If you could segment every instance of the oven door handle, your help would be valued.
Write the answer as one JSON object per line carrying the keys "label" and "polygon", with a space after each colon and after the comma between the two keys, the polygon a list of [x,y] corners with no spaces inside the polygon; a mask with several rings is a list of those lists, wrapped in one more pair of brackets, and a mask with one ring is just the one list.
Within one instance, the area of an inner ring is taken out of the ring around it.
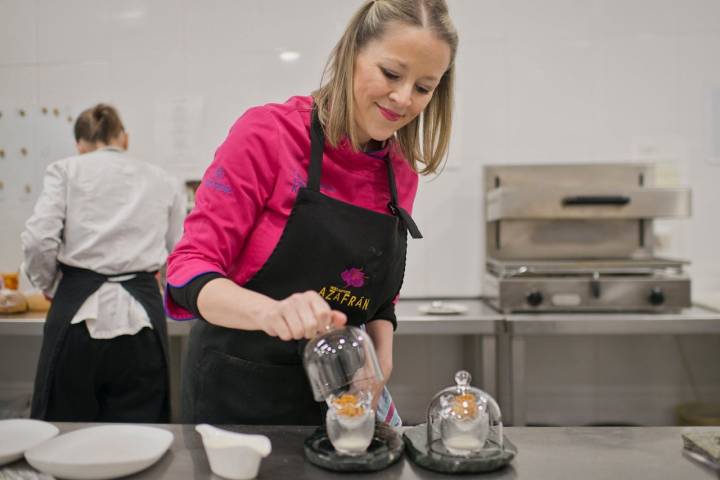
{"label": "oven door handle", "polygon": [[621,206],[629,204],[631,200],[631,198],[627,196],[617,195],[585,195],[581,196],[570,196],[562,198],[562,206]]}

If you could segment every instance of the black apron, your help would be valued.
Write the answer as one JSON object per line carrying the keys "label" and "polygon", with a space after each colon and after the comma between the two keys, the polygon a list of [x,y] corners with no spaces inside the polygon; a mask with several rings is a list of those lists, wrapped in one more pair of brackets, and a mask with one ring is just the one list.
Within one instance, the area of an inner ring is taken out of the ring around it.
{"label": "black apron", "polygon": [[[31,412],[31,417],[37,419],[45,419],[48,410],[49,394],[53,379],[53,368],[73,318],[86,299],[100,288],[102,284],[114,277],[121,277],[130,274],[121,274],[109,276],[89,270],[61,264],[60,268],[63,275],[47,316],[44,327],[43,340],[35,381]],[[119,282],[143,307],[147,313],[162,348],[167,372],[167,326],[158,285],[153,272],[132,272],[133,278]],[[169,421],[169,397],[165,411],[157,421],[161,422]],[[165,375],[164,381],[169,382],[169,376]]]}
{"label": "black apron", "polygon": [[[389,307],[401,288],[405,268],[407,231],[415,238],[422,237],[410,215],[398,205],[397,190],[390,160],[386,155],[391,200],[388,204],[388,215],[336,200],[319,192],[325,134],[314,110],[311,125],[311,155],[307,187],[300,189],[285,228],[276,247],[265,264],[243,287],[279,300],[298,292],[313,290],[325,298],[331,308],[346,313],[350,325],[359,326],[374,318],[377,312]],[[315,401],[302,364],[302,355],[306,340],[284,341],[260,331],[247,331],[220,327],[199,319],[191,330],[185,369],[183,373],[183,420],[188,423],[317,425],[323,422],[321,404]]]}

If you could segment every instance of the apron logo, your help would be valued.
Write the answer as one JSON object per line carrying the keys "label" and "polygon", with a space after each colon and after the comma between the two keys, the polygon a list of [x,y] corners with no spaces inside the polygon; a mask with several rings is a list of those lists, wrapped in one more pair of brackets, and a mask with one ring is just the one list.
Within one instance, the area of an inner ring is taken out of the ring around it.
{"label": "apron logo", "polygon": [[346,285],[342,288],[335,286],[322,287],[319,293],[325,300],[361,310],[367,311],[370,303],[370,299],[363,296],[353,295],[351,291],[346,288],[351,287],[359,288],[364,286],[367,279],[368,278],[360,268],[349,268],[341,273],[340,276]]}
{"label": "apron logo", "polygon": [[355,268],[351,268],[342,272],[341,275],[342,280],[346,283],[345,288],[352,286],[358,288],[364,286],[365,280],[367,278],[362,269]]}
{"label": "apron logo", "polygon": [[325,300],[361,310],[366,311],[368,310],[370,299],[363,296],[359,296],[353,295],[351,291],[334,286],[329,286],[327,287],[322,287],[319,293]]}

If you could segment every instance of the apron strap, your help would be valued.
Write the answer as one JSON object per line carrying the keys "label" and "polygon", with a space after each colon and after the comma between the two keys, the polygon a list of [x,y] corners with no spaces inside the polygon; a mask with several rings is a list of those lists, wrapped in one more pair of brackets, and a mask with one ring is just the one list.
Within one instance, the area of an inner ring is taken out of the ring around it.
{"label": "apron strap", "polygon": [[[311,153],[310,164],[308,172],[308,179],[307,188],[315,192],[319,192],[324,142],[324,132],[318,116],[317,106],[313,104],[313,109],[311,117]],[[387,166],[389,184],[391,196],[391,200],[388,204],[388,208],[392,214],[399,217],[406,227],[412,238],[416,239],[423,238],[422,234],[414,221],[408,212],[399,205],[396,182],[389,154],[385,154],[384,160]]]}
{"label": "apron strap", "polygon": [[400,217],[408,230],[413,239],[418,239],[423,238],[422,234],[414,221],[408,212],[403,208],[399,204],[395,177],[394,172],[389,154],[384,159],[387,165],[388,176],[391,194],[391,200],[388,204],[388,208],[392,214]]}
{"label": "apron strap", "polygon": [[324,143],[324,132],[319,120],[317,108],[314,104],[313,109],[311,123],[311,153],[310,164],[308,172],[308,180],[307,187],[312,191],[319,192],[321,171]]}

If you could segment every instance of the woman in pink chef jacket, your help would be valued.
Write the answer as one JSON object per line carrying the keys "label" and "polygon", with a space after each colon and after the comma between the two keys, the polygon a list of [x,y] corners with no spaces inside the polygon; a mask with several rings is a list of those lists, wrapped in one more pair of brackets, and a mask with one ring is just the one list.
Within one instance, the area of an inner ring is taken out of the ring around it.
{"label": "woman in pink chef jacket", "polygon": [[[183,417],[189,423],[280,424],[322,424],[322,406],[315,401],[301,361],[304,343],[331,324],[364,326],[374,342],[386,381],[392,370],[393,333],[396,326],[394,307],[404,277],[407,237],[422,238],[410,214],[420,174],[436,173],[447,151],[451,127],[454,61],[458,40],[444,0],[378,0],[365,2],[350,20],[328,63],[326,82],[310,96],[296,96],[283,103],[253,107],[236,121],[205,174],[197,193],[195,207],[186,220],[184,236],[168,259],[167,311],[175,320],[198,318],[191,331],[183,378]],[[378,416],[389,423],[400,423],[391,401],[387,402],[382,385],[378,385],[374,405],[383,400]]]}

